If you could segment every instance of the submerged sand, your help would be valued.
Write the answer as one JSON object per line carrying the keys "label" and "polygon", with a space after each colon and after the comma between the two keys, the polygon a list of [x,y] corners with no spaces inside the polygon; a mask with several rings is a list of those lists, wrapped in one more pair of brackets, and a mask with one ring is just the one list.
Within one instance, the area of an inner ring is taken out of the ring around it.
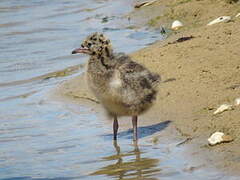
{"label": "submerged sand", "polygon": [[[206,26],[207,23],[220,16],[226,15],[234,17],[240,10],[240,3],[235,3],[231,4],[225,0],[213,1],[203,0],[199,1],[191,0],[175,0],[170,2],[160,1],[155,3],[150,6],[144,7],[130,14],[131,19],[143,25],[147,24],[153,26],[153,28],[161,26],[170,27],[171,22],[177,19],[182,21],[185,25],[185,27],[175,32],[163,42],[158,42],[131,55],[134,60],[144,65],[151,70],[158,73],[162,76],[163,81],[170,78],[176,79],[172,81],[160,84],[160,90],[157,101],[155,106],[141,118],[143,123],[152,124],[158,123],[162,121],[171,120],[181,135],[189,139],[188,144],[192,144],[199,154],[204,151],[204,154],[208,162],[213,164],[217,167],[230,172],[240,173],[240,106],[234,108],[233,110],[224,112],[218,115],[213,115],[213,112],[223,103],[233,104],[234,98],[240,98],[240,17],[234,18],[229,23],[221,23],[210,26]],[[83,76],[79,76],[60,85],[57,91],[59,95],[77,100],[86,99],[97,102],[96,98],[88,90]],[[214,131],[221,131],[232,136],[235,140],[231,143],[221,144],[213,147],[207,146],[207,139]],[[193,35],[192,39],[182,42],[174,42],[179,38]],[[161,11],[156,12],[159,8]]]}

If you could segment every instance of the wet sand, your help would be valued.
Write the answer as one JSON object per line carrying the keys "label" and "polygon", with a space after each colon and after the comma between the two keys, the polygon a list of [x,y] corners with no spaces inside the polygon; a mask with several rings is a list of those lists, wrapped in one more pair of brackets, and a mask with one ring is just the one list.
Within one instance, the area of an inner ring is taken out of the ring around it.
{"label": "wet sand", "polygon": [[[235,107],[234,110],[225,112],[214,117],[213,113],[221,104],[228,103],[233,104],[234,99],[240,97],[240,65],[239,61],[240,53],[239,49],[240,43],[240,18],[234,18],[230,23],[221,23],[211,26],[206,26],[207,23],[220,16],[227,15],[234,17],[240,10],[240,4],[229,4],[224,1],[173,1],[169,2],[161,1],[156,3],[151,6],[145,7],[130,14],[131,19],[142,25],[150,24],[154,28],[164,24],[168,28],[173,20],[178,19],[184,23],[185,27],[175,32],[166,40],[162,42],[158,42],[131,55],[134,60],[144,65],[150,69],[161,74],[163,80],[170,78],[175,78],[176,80],[161,84],[158,99],[154,107],[140,118],[141,125],[149,125],[170,120],[180,135],[188,141],[181,146],[186,146],[191,160],[195,160],[204,159],[205,165],[210,164],[225,172],[238,175],[240,171],[240,153],[239,149],[240,141],[239,137],[240,133],[240,107]],[[80,101],[87,98],[96,100],[87,88],[83,76],[79,76],[60,85],[57,91],[59,95]],[[232,136],[235,140],[231,143],[221,144],[213,147],[207,146],[207,139],[214,131],[221,131]],[[179,43],[172,43],[183,36],[194,36],[191,40]],[[165,10],[160,12],[155,12],[158,6]],[[152,8],[155,13],[150,13]],[[130,128],[130,123],[126,127]]]}

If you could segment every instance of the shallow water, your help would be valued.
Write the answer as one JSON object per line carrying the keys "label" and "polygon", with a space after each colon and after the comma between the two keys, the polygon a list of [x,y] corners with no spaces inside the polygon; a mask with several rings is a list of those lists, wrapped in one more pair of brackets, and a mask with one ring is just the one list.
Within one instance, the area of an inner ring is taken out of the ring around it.
{"label": "shallow water", "polygon": [[[183,148],[175,147],[179,140],[172,137],[160,144],[149,141],[153,135],[168,129],[171,123],[165,122],[150,126],[140,128],[141,139],[138,145],[131,144],[131,131],[120,131],[118,144],[112,142],[111,124],[104,121],[104,117],[89,106],[53,101],[48,98],[49,92],[61,82],[80,74],[82,70],[81,66],[87,59],[83,56],[71,56],[71,51],[78,46],[85,36],[92,32],[101,31],[111,38],[115,48],[126,53],[132,52],[143,47],[152,42],[163,38],[158,31],[151,31],[143,28],[139,29],[132,28],[134,24],[123,15],[132,10],[133,1],[125,0],[118,1],[110,0],[50,0],[0,0],[0,34],[1,38],[0,49],[0,160],[0,179],[114,179],[190,179],[203,178],[207,173],[200,169],[193,172],[188,172],[183,169],[189,166],[189,162],[182,156]],[[208,176],[216,179],[221,177],[217,172],[209,172]]]}

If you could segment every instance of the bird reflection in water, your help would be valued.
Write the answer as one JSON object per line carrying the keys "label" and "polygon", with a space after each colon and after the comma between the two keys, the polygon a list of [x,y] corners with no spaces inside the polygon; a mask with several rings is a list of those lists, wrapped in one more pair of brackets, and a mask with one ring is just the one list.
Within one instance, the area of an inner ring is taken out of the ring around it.
{"label": "bird reflection in water", "polygon": [[157,159],[149,158],[143,157],[145,158],[141,158],[141,154],[143,154],[144,153],[139,150],[137,143],[138,142],[134,143],[134,147],[133,151],[128,152],[124,153],[121,153],[120,147],[117,143],[117,141],[113,141],[113,145],[116,151],[116,154],[111,156],[103,157],[104,162],[105,161],[114,161],[114,163],[110,165],[108,165],[93,173],[91,175],[95,176],[98,175],[104,175],[115,178],[123,180],[126,179],[137,180],[141,179],[148,180],[153,180],[157,179],[152,177],[157,174],[162,170],[158,167],[159,160]]}

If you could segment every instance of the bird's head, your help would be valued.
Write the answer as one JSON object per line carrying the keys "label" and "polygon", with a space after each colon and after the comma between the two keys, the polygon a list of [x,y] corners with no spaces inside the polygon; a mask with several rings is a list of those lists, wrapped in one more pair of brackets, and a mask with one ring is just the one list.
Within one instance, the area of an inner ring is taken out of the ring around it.
{"label": "bird's head", "polygon": [[90,35],[85,39],[81,45],[81,47],[76,49],[72,51],[72,54],[82,53],[90,55],[103,55],[110,56],[112,53],[112,49],[111,44],[109,39],[105,37],[102,33],[97,33],[97,32]]}

